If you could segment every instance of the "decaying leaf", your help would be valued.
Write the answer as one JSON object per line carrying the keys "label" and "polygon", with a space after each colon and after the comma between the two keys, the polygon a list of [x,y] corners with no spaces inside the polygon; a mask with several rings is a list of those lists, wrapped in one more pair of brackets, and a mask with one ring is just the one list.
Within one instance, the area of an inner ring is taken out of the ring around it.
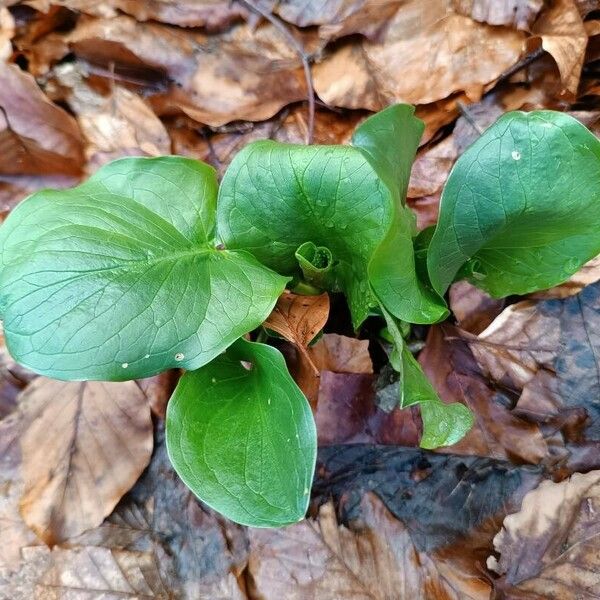
{"label": "decaying leaf", "polygon": [[[513,460],[519,462],[538,463],[548,456],[549,452],[545,441],[537,424],[526,421],[511,410],[510,399],[502,388],[493,386],[482,373],[465,340],[461,339],[459,330],[445,325],[431,329],[425,348],[419,356],[420,363],[442,399],[446,402],[463,401],[475,414],[475,425],[467,435],[457,444],[444,451],[460,454],[468,454]],[[480,347],[473,344],[472,348]]]}
{"label": "decaying leaf", "polygon": [[109,161],[125,156],[157,156],[170,154],[171,143],[165,127],[144,100],[138,95],[119,85],[113,84],[106,95],[99,94],[86,84],[81,73],[70,63],[56,70],[59,81],[72,91],[67,101],[77,114],[77,121],[86,140],[86,154],[88,169],[93,171]]}
{"label": "decaying leaf", "polygon": [[33,533],[22,520],[19,511],[19,499],[22,492],[22,484],[20,474],[20,454],[19,437],[22,431],[22,421],[19,415],[14,413],[0,421],[0,567],[0,598],[4,600],[2,582],[2,575],[12,572],[18,568],[21,558],[21,548],[35,543],[36,539]]}
{"label": "decaying leaf", "polygon": [[32,76],[22,71],[15,65],[0,63],[0,105],[4,112],[0,117],[0,146],[2,150],[0,157],[0,175],[55,175],[59,174],[75,176],[81,173],[83,164],[83,149],[81,135],[75,120],[62,109],[50,102],[37,85]]}
{"label": "decaying leaf", "polygon": [[279,298],[272,312],[264,323],[265,327],[278,333],[287,340],[294,344],[318,376],[318,369],[312,360],[308,350],[308,345],[322,329],[327,321],[329,314],[329,297],[327,293],[316,296],[299,295],[286,290]]}
{"label": "decaying leaf", "polygon": [[[117,74],[138,73],[140,77],[153,78],[157,87],[169,85],[168,91],[155,94],[150,99],[154,109],[159,115],[184,113],[199,122],[216,127],[236,120],[263,120],[271,117],[287,104],[306,98],[306,81],[299,56],[277,29],[267,22],[254,30],[247,24],[239,25],[218,36],[208,36],[195,32],[188,32],[184,37],[176,30],[154,23],[139,23],[125,15],[112,19],[83,19],[67,39],[77,56],[108,71],[112,63]],[[308,52],[316,50],[321,44],[313,34],[300,34]]]}
{"label": "decaying leaf", "polygon": [[514,27],[521,30],[529,30],[544,5],[544,0],[453,0],[452,4],[457,13],[469,16],[474,20],[496,26],[501,25]]}
{"label": "decaying leaf", "polygon": [[[585,55],[588,37],[575,0],[554,0],[548,10],[543,12],[532,28],[532,32],[541,40],[542,47],[554,58],[558,67],[564,87],[572,96],[576,95]],[[530,40],[529,47],[533,47],[534,40]]]}
{"label": "decaying leaf", "polygon": [[392,18],[379,42],[366,40],[354,41],[342,46],[314,68],[315,88],[321,98],[330,105],[377,110],[392,102],[427,103],[442,99],[456,92],[463,91],[474,100],[479,99],[485,87],[520,59],[526,34],[509,28],[489,26],[448,10],[447,2],[435,0],[419,1],[408,4]]}
{"label": "decaying leaf", "polygon": [[392,516],[377,497],[366,495],[361,505],[361,520],[350,529],[338,523],[332,503],[322,505],[316,520],[307,520],[282,530],[257,530],[252,532],[249,568],[257,596],[267,600],[276,599],[303,600],[308,597],[329,600],[343,598],[351,600],[386,600],[392,598],[399,600],[486,600],[490,594],[489,583],[471,573],[458,572],[443,561],[438,562],[416,548],[406,527]]}
{"label": "decaying leaf", "polygon": [[504,299],[494,299],[478,288],[466,281],[459,281],[451,285],[449,292],[449,302],[452,312],[456,318],[459,325],[465,331],[475,334],[481,333],[500,313],[505,305]]}
{"label": "decaying leaf", "polygon": [[0,7],[0,62],[5,61],[12,55],[12,47],[11,40],[15,33],[15,24],[14,19],[6,7]]}
{"label": "decaying leaf", "polygon": [[20,398],[20,409],[24,423],[20,438],[22,457],[22,474],[24,489],[20,504],[21,515],[26,522],[45,543],[53,545],[98,525],[112,510],[124,493],[130,489],[148,463],[152,450],[152,424],[147,399],[134,382],[116,383],[88,382],[60,382],[40,377],[31,383]]}
{"label": "decaying leaf", "polygon": [[502,388],[510,390],[516,403],[514,413],[529,422],[538,424],[548,444],[553,446],[564,466],[563,476],[577,469],[591,470],[599,467],[598,450],[600,439],[600,381],[598,377],[598,322],[600,318],[600,283],[595,283],[584,288],[579,294],[562,299],[551,299],[538,302],[526,301],[508,307],[478,338],[469,340],[471,348],[484,372]]}
{"label": "decaying leaf", "polygon": [[597,598],[600,593],[600,471],[593,471],[584,475],[575,473],[571,478],[560,483],[545,481],[536,489],[526,494],[520,511],[507,517],[500,532],[494,539],[494,547],[500,558],[490,557],[487,564],[502,577],[494,583],[499,598],[542,598],[546,600],[579,600],[585,598]]}
{"label": "decaying leaf", "polygon": [[247,17],[247,11],[241,4],[227,0],[204,0],[200,3],[196,0],[109,0],[111,4],[120,10],[133,16],[139,21],[145,21],[152,20],[184,27],[202,27],[212,32],[219,31],[240,20]]}

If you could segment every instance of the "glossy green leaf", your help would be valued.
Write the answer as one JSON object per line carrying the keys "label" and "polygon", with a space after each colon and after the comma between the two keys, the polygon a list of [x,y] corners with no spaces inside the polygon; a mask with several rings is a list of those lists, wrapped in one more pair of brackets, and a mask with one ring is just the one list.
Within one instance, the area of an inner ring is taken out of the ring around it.
{"label": "glossy green leaf", "polygon": [[241,524],[258,527],[282,526],[302,519],[307,509],[316,457],[316,430],[309,404],[289,374],[282,356],[276,348],[239,339],[227,352],[199,370],[185,373],[169,403],[167,413],[167,446],[170,458],[181,479],[204,502],[229,518]]}
{"label": "glossy green leaf", "polygon": [[243,334],[259,325],[270,312],[287,280],[262,266],[248,253],[217,250],[211,240],[217,187],[214,171],[206,165],[185,158],[166,157],[153,159],[121,159],[101,169],[83,185],[67,191],[40,191],[18,205],[0,229],[0,306],[8,348],[16,360],[38,372],[58,379],[89,379],[122,380],[150,376],[173,366],[195,369],[215,357]]}
{"label": "glossy green leaf", "polygon": [[491,127],[460,157],[450,175],[442,196],[439,221],[429,249],[428,267],[432,284],[442,294],[455,278],[465,277],[495,297],[527,293],[553,286],[564,281],[600,251],[600,141],[579,122],[566,114],[549,111],[537,111],[529,113],[515,112],[504,115]]}
{"label": "glossy green leaf", "polygon": [[431,384],[423,372],[418,362],[407,348],[398,325],[392,316],[386,310],[382,309],[387,325],[388,333],[391,337],[394,345],[390,358],[391,365],[400,374],[399,401],[400,407],[408,407],[419,403],[423,425],[423,432],[420,444],[423,448],[430,449],[454,444],[464,437],[473,426],[474,418],[468,407],[461,403],[444,403],[439,397]]}
{"label": "glossy green leaf", "polygon": [[375,292],[397,317],[416,322],[433,322],[445,314],[444,304],[433,292],[427,293],[419,283],[415,273],[412,240],[414,233],[414,215],[402,206],[412,162],[423,127],[410,106],[398,104],[370,117],[356,131],[352,146],[299,146],[261,140],[249,145],[237,155],[226,172],[219,193],[217,224],[219,237],[228,248],[248,250],[261,262],[279,272],[290,275],[298,273],[296,250],[307,242],[330,250],[333,261],[329,290],[342,290],[348,298],[355,327],[359,325],[379,302],[371,290],[370,279]]}
{"label": "glossy green leaf", "polygon": [[327,247],[317,246],[312,242],[305,242],[296,250],[295,255],[305,280],[310,284],[314,285],[322,289],[327,289],[334,287],[332,270],[334,265],[333,257],[330,250]]}

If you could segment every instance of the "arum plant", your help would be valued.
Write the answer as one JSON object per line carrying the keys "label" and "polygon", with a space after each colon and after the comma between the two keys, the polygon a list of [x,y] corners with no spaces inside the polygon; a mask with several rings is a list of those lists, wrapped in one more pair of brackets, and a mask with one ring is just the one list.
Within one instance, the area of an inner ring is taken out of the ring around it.
{"label": "arum plant", "polygon": [[307,508],[316,455],[316,430],[308,402],[288,372],[282,355],[273,346],[244,339],[264,322],[289,282],[346,295],[355,330],[372,314],[384,318],[393,347],[389,360],[400,376],[399,406],[420,405],[423,427],[422,447],[431,448],[458,442],[474,421],[466,405],[442,403],[403,340],[408,324],[431,324],[445,319],[449,313],[443,297],[452,281],[465,277],[495,297],[526,293],[559,284],[600,251],[600,146],[598,140],[572,117],[548,111],[506,114],[460,157],[444,189],[437,228],[417,235],[414,216],[405,203],[409,174],[424,126],[408,105],[395,105],[365,120],[347,146],[299,146],[267,141],[252,142],[235,157],[219,186],[212,167],[184,157],[126,158],[106,165],[81,186],[65,191],[42,190],[22,202],[0,228],[0,307],[8,350],[17,361],[42,375],[65,380],[124,380],[147,377],[175,367],[186,370],[169,402],[166,427],[169,456],[180,477],[200,499],[236,522],[254,526],[282,526],[301,519]]}

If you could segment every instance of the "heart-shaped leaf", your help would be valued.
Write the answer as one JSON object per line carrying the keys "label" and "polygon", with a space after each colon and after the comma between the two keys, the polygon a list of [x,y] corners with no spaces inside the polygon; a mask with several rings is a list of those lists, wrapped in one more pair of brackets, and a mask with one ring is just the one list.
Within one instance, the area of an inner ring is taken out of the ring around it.
{"label": "heart-shaped leaf", "polygon": [[144,377],[178,366],[193,370],[211,360],[243,334],[259,325],[270,313],[287,280],[261,265],[249,253],[218,250],[212,241],[217,185],[213,168],[186,158],[167,157],[150,159],[123,159],[107,165],[81,186],[65,191],[41,191],[19,204],[0,229],[0,306],[8,348],[16,360],[36,371],[54,378],[121,380]]}
{"label": "heart-shaped leaf", "polygon": [[495,297],[527,293],[551,287],[566,280],[585,263],[600,252],[600,141],[579,122],[566,114],[549,111],[535,111],[530,113],[515,112],[504,115],[491,127],[460,157],[450,175],[442,196],[439,221],[429,248],[428,267],[432,284],[438,293],[443,293],[455,278],[465,277]]}
{"label": "heart-shaped leaf", "polygon": [[397,317],[414,322],[433,322],[446,314],[444,303],[432,292],[426,292],[420,284],[415,272],[412,238],[415,232],[413,214],[402,206],[412,162],[423,127],[410,106],[397,104],[369,118],[358,128],[353,139],[354,146],[302,146],[263,141],[250,144],[236,156],[225,174],[219,193],[217,223],[218,235],[228,248],[249,250],[262,263],[283,274],[299,274],[296,251],[309,241],[315,247],[327,248],[333,259],[327,280],[328,290],[345,292],[348,299],[354,324],[357,328],[378,303],[377,295]]}
{"label": "heart-shaped leaf", "polygon": [[316,458],[316,430],[308,402],[289,374],[282,355],[273,347],[240,339],[223,354],[207,365],[182,377],[168,406],[167,415],[167,446],[170,458],[181,479],[202,501],[236,522],[255,527],[281,526],[302,520],[307,508]]}

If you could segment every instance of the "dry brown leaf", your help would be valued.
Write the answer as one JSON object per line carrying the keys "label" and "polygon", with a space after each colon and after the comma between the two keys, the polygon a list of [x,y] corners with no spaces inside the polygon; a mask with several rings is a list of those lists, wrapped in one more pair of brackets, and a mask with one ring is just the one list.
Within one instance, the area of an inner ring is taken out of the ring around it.
{"label": "dry brown leaf", "polygon": [[[553,0],[550,7],[541,13],[540,17],[533,26],[532,32],[541,43],[543,48],[554,58],[558,67],[565,90],[573,96],[577,94],[580,76],[584,60],[588,37],[581,17],[576,4],[574,0]],[[535,39],[528,41],[529,48],[533,48]]]}
{"label": "dry brown leaf", "polygon": [[318,369],[311,359],[307,346],[322,329],[327,321],[330,307],[329,297],[327,293],[316,296],[299,295],[286,290],[279,298],[272,312],[263,324],[267,328],[279,333],[283,338],[293,343],[312,368],[318,377]]}
{"label": "dry brown leaf", "polygon": [[173,597],[168,587],[168,583],[162,580],[158,562],[152,553],[90,546],[82,546],[71,548],[55,548],[51,550],[43,546],[23,548],[23,563],[20,570],[4,582],[0,579],[0,597],[12,600],[76,600],[82,598],[100,598],[108,600],[126,599],[137,600],[144,598],[166,600]]}
{"label": "dry brown leaf", "polygon": [[487,374],[495,381],[500,382],[512,389],[522,389],[544,365],[550,366],[555,357],[559,342],[560,328],[557,316],[546,311],[539,311],[536,302],[524,301],[508,306],[471,344],[471,349],[477,360]]}
{"label": "dry brown leaf", "polygon": [[324,39],[330,40],[344,36],[359,33],[375,40],[383,31],[394,14],[405,4],[407,0],[289,0],[275,4],[275,11],[285,20],[301,27],[319,25],[319,35]]}
{"label": "dry brown leaf", "polygon": [[453,0],[452,5],[456,12],[470,17],[475,20],[497,26],[501,25],[513,27],[522,30],[529,30],[544,5],[544,0]]}
{"label": "dry brown leaf", "polygon": [[488,327],[501,312],[505,305],[505,299],[494,299],[481,290],[466,281],[459,281],[451,285],[449,292],[449,302],[450,308],[456,319],[461,329],[474,334],[478,334]]}
{"label": "dry brown leaf", "polygon": [[[83,19],[67,38],[74,52],[80,57],[105,69],[108,76],[111,62],[117,75],[137,73],[151,78],[152,72],[156,83],[163,86],[173,82],[168,91],[153,95],[150,99],[154,109],[159,115],[184,113],[199,122],[216,127],[235,120],[263,120],[271,117],[287,104],[307,98],[306,82],[300,58],[284,36],[273,25],[266,23],[255,29],[246,24],[239,25],[220,35],[208,36],[195,31],[185,32],[154,23],[139,23],[125,15],[112,19]],[[321,44],[314,32],[296,32],[308,53],[318,50]]]}
{"label": "dry brown leaf", "polygon": [[[321,339],[307,350],[307,356],[299,352],[291,365],[291,370],[294,377],[299,386],[315,407],[320,394],[321,376],[323,372],[329,371],[333,373],[346,374],[369,375],[373,373],[373,368],[368,349],[369,342],[335,334],[324,334]],[[350,385],[362,386],[364,380],[371,384],[372,377],[357,377]],[[337,385],[344,381],[343,377],[337,379]],[[338,400],[344,400],[338,396]]]}
{"label": "dry brown leaf", "polygon": [[354,41],[342,46],[314,68],[315,89],[321,98],[330,105],[377,110],[392,102],[406,102],[415,104],[430,103],[447,97],[456,92],[463,91],[474,100],[478,99],[487,85],[494,81],[507,69],[517,62],[522,53],[525,34],[511,29],[486,25],[448,10],[448,2],[435,0],[417,0],[409,3],[392,18],[380,42],[365,40]]}
{"label": "dry brown leaf", "polygon": [[122,11],[133,16],[139,21],[146,21],[153,20],[183,27],[201,27],[211,32],[219,31],[248,16],[246,9],[239,3],[228,0],[182,0],[110,0],[110,4]]}
{"label": "dry brown leaf", "polygon": [[251,546],[249,569],[254,588],[253,593],[264,600],[304,600],[309,597],[324,600],[390,600],[488,600],[490,592],[489,585],[480,574],[462,572],[452,565],[430,557],[416,548],[406,527],[392,516],[380,500],[368,494],[362,501],[362,518],[351,530],[338,524],[332,502],[322,506],[317,520],[306,520],[282,530],[252,530],[250,534]]}
{"label": "dry brown leaf", "polygon": [[0,7],[0,62],[8,60],[12,54],[13,50],[11,41],[15,34],[15,24],[14,19],[6,7]]}
{"label": "dry brown leaf", "polygon": [[507,517],[500,532],[494,539],[495,550],[500,554],[500,558],[490,557],[487,564],[503,577],[494,583],[499,598],[538,598],[546,600],[575,600],[599,598],[600,591],[600,470],[584,474],[575,474],[569,479],[560,483],[546,481],[525,496],[520,511]]}
{"label": "dry brown leaf", "polygon": [[76,175],[80,173],[83,165],[83,146],[80,132],[75,120],[62,109],[50,102],[37,85],[32,76],[22,71],[16,65],[0,64],[0,105],[6,113],[9,121],[0,116],[1,136],[0,173],[4,175],[36,174],[45,175],[61,174]]}
{"label": "dry brown leaf", "polygon": [[31,383],[20,398],[20,409],[24,420],[21,438],[23,490],[20,507],[23,518],[42,540],[51,546],[98,525],[113,509],[124,493],[130,489],[150,460],[153,444],[150,411],[146,397],[134,382],[114,383],[90,382],[60,382],[40,377]]}
{"label": "dry brown leaf", "polygon": [[20,454],[19,437],[22,431],[22,422],[18,414],[13,414],[0,421],[0,598],[4,598],[2,594],[2,574],[14,571],[18,568],[21,558],[21,548],[35,543],[36,539],[32,531],[26,526],[19,513],[19,499],[23,488],[20,475]]}
{"label": "dry brown leaf", "polygon": [[484,456],[536,464],[548,457],[549,451],[539,426],[522,418],[511,410],[510,401],[501,388],[494,388],[480,370],[465,340],[460,339],[461,334],[460,330],[447,326],[438,326],[431,329],[424,349],[419,356],[419,362],[444,402],[462,402],[471,409],[475,417],[475,425],[459,443],[441,451],[455,454]]}

